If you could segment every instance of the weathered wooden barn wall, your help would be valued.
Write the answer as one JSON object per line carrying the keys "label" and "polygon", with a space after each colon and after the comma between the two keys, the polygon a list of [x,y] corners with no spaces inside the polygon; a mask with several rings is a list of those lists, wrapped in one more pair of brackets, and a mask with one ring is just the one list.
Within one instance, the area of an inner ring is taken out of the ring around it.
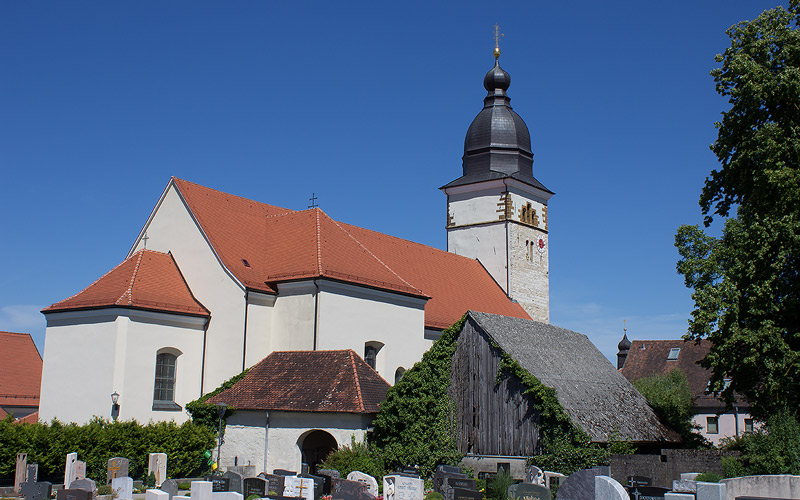
{"label": "weathered wooden barn wall", "polygon": [[490,339],[469,316],[457,341],[457,347],[452,362],[449,394],[455,406],[457,435],[459,451],[470,454],[512,456],[529,456],[541,453],[539,439],[539,414],[533,407],[528,396],[523,395],[524,387],[518,378],[505,376],[498,383],[497,374],[501,359],[500,350],[491,346]]}

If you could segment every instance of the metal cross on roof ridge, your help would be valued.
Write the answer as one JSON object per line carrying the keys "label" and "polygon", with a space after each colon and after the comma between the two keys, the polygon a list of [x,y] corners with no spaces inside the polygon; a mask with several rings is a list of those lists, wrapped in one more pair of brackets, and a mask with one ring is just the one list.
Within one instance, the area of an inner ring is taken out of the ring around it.
{"label": "metal cross on roof ridge", "polygon": [[319,205],[315,203],[318,198],[316,197],[314,192],[312,192],[312,197],[308,199],[311,201],[311,205],[308,206],[308,208],[315,208]]}

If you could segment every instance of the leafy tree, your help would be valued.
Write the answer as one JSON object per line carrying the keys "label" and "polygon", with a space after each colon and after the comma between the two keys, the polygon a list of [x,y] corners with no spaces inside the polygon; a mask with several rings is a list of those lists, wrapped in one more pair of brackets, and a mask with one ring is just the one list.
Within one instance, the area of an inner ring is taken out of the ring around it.
{"label": "leafy tree", "polygon": [[653,409],[674,429],[680,434],[686,444],[695,445],[702,443],[703,439],[700,435],[694,432],[695,428],[691,420],[696,413],[690,387],[686,375],[679,367],[675,367],[664,375],[657,374],[635,380],[633,384],[636,388],[645,398]]}
{"label": "leafy tree", "polygon": [[319,468],[332,469],[337,470],[344,479],[350,472],[357,471],[363,472],[374,477],[379,481],[385,475],[386,470],[383,464],[383,459],[378,449],[374,446],[369,445],[367,442],[356,442],[354,435],[349,446],[344,446],[330,453],[321,464]]}
{"label": "leafy tree", "polygon": [[[730,403],[738,392],[751,402],[754,415],[763,418],[783,408],[800,408],[800,0],[791,0],[788,11],[780,7],[766,11],[753,21],[739,23],[728,30],[732,45],[715,60],[723,65],[712,71],[718,93],[729,98],[730,108],[716,125],[719,136],[711,147],[721,164],[706,180],[700,200],[707,228],[715,215],[726,219],[721,236],[713,237],[696,226],[680,226],[675,242],[681,257],[677,266],[695,302],[686,339],[710,338],[713,347],[701,364],[712,371],[711,390]],[[725,379],[732,381],[725,389]]]}
{"label": "leafy tree", "polygon": [[742,450],[742,455],[738,457],[724,457],[723,462],[723,468],[726,477],[736,477],[748,475],[777,474],[787,474],[800,475],[800,422],[788,409],[784,409],[769,418],[765,426],[753,433],[746,434],[730,443],[728,449]]}

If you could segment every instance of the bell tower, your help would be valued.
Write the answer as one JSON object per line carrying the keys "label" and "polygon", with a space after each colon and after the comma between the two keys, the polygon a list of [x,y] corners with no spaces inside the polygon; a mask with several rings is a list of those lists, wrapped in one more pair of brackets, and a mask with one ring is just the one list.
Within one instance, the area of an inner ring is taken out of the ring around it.
{"label": "bell tower", "polygon": [[553,193],[533,176],[533,156],[528,128],[520,116],[512,110],[507,92],[510,85],[510,75],[499,66],[500,51],[496,42],[494,67],[485,75],[483,84],[488,93],[483,108],[470,125],[466,135],[462,160],[463,175],[441,188],[447,197],[447,250],[463,256],[478,259],[509,297],[519,302],[533,320],[549,322],[549,236],[547,204]]}

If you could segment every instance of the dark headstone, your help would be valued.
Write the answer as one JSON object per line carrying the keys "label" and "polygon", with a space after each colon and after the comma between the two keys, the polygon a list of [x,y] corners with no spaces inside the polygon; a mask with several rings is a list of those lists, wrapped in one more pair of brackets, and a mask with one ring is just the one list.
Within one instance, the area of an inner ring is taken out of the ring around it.
{"label": "dark headstone", "polygon": [[476,482],[474,479],[454,477],[448,477],[445,479],[447,483],[451,488],[457,488],[475,490],[476,488]]}
{"label": "dark headstone", "polygon": [[108,460],[107,467],[107,479],[106,484],[111,484],[112,479],[119,477],[127,477],[129,470],[129,459],[122,457],[115,457]]}
{"label": "dark headstone", "polygon": [[263,477],[268,482],[267,491],[268,494],[281,495],[284,491],[284,476],[277,475],[271,474],[264,474]]}
{"label": "dark headstone", "polygon": [[314,499],[317,500],[322,496],[324,489],[325,477],[304,473],[303,473],[298,476],[300,477],[314,480]]}
{"label": "dark headstone", "polygon": [[37,479],[38,468],[37,464],[27,465],[27,481],[21,484],[20,489],[20,494],[27,500],[49,500],[52,490],[52,484],[49,482],[38,482]]}
{"label": "dark headstone", "polygon": [[521,483],[510,486],[508,489],[508,500],[551,500],[551,492],[547,487],[540,485],[528,483]]}
{"label": "dark headstone", "polygon": [[222,476],[229,479],[229,489],[225,491],[231,491],[241,493],[243,492],[243,484],[242,486],[243,479],[242,475],[234,471],[229,470]]}
{"label": "dark headstone", "polygon": [[[628,491],[631,498],[638,498],[640,500],[650,500],[663,499],[666,493],[672,491],[668,488],[657,487],[649,486],[641,486]],[[559,494],[560,496],[560,489]]]}
{"label": "dark headstone", "polygon": [[447,465],[440,465],[436,467],[436,472],[440,472],[459,474],[463,474],[463,470],[460,467]]}
{"label": "dark headstone", "polygon": [[[458,479],[469,479],[467,475],[462,472],[449,472],[442,468],[447,467],[454,469],[449,466],[439,466],[434,475],[433,482],[434,490],[444,495],[445,490],[449,489],[449,485],[447,485],[447,479],[451,478]],[[449,497],[445,496],[446,500]]]}
{"label": "dark headstone", "polygon": [[[420,477],[419,467],[415,466],[405,466],[396,472],[403,475],[407,477]],[[455,472],[463,472],[458,468],[459,467],[443,466],[439,467],[447,467],[453,469],[459,469],[459,470]]]}
{"label": "dark headstone", "polygon": [[317,472],[318,475],[323,476],[327,476],[333,478],[340,478],[341,476],[340,472],[338,470],[330,469],[319,469]]}
{"label": "dark headstone", "polygon": [[56,500],[93,500],[93,495],[91,491],[80,489],[62,489],[57,491]]}
{"label": "dark headstone", "polygon": [[298,472],[294,471],[287,470],[281,469],[275,469],[274,472],[275,475],[284,476],[296,476]]}
{"label": "dark headstone", "polygon": [[93,498],[97,496],[97,487],[95,481],[91,479],[84,478],[73,481],[70,485],[70,489],[74,490],[78,489],[88,491],[92,494]]}
{"label": "dark headstone", "polygon": [[170,500],[179,493],[179,489],[178,482],[173,479],[168,479],[164,481],[163,480],[160,490],[164,491],[164,492],[168,493]]}
{"label": "dark headstone", "polygon": [[266,497],[268,491],[267,489],[268,483],[265,479],[258,477],[252,477],[243,479],[243,489],[242,493],[245,499],[246,499],[252,495],[258,495],[260,499]]}
{"label": "dark headstone", "polygon": [[324,481],[323,486],[323,494],[327,495],[331,493],[332,483],[332,478],[340,478],[340,475],[339,471],[331,469],[319,469],[317,472],[319,476],[323,478]]}
{"label": "dark headstone", "polygon": [[610,476],[609,466],[603,466],[577,471],[563,480],[558,489],[558,500],[595,500],[595,476],[602,475]]}
{"label": "dark headstone", "polygon": [[642,476],[628,476],[625,486],[630,488],[637,487],[652,486],[652,479],[648,477]]}
{"label": "dark headstone", "polygon": [[308,474],[310,473],[310,469],[308,464],[306,463],[301,463],[301,474]]}
{"label": "dark headstone", "polygon": [[267,495],[266,499],[267,498],[268,498],[272,500],[294,500],[303,499],[303,497],[290,497],[279,495]]}
{"label": "dark headstone", "polygon": [[483,494],[473,489],[453,488],[453,500],[483,500]]}
{"label": "dark headstone", "polygon": [[214,475],[215,476],[206,476],[205,480],[212,483],[212,493],[217,492],[225,492],[230,491],[230,478],[227,477]]}
{"label": "dark headstone", "polygon": [[337,478],[334,483],[331,500],[373,500],[376,498],[368,492],[367,487],[364,483],[357,481],[353,481]]}

